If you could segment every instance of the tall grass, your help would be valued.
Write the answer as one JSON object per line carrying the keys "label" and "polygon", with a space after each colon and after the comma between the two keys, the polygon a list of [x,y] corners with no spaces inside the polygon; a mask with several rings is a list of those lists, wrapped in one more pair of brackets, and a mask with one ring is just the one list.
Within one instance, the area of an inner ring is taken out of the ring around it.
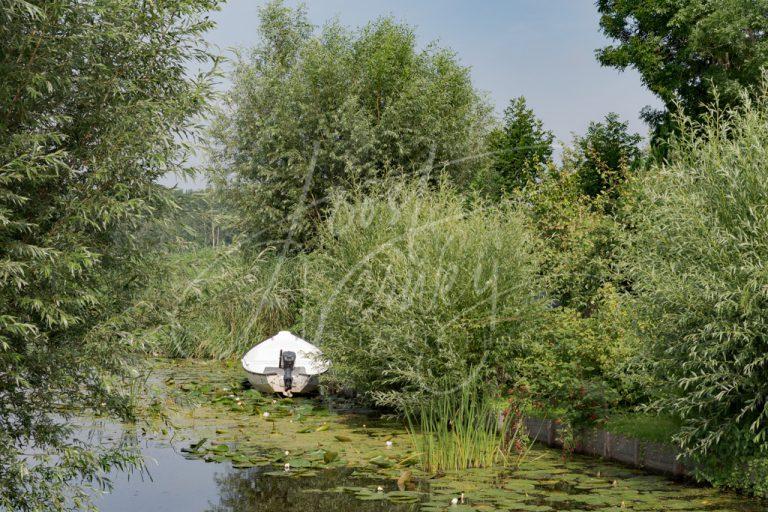
{"label": "tall grass", "polygon": [[423,469],[430,472],[461,469],[490,467],[497,464],[508,464],[513,458],[521,459],[523,455],[522,444],[523,433],[516,418],[510,414],[502,414],[499,404],[484,386],[474,383],[467,383],[452,389],[444,385],[416,404],[407,405],[405,409],[409,433],[420,458]]}
{"label": "tall grass", "polygon": [[195,250],[172,255],[157,272],[157,278],[144,292],[131,312],[134,336],[139,347],[148,353],[159,356],[225,359],[241,355],[255,344],[281,330],[289,329],[295,321],[296,314],[297,282],[295,268],[298,262],[264,254],[247,262],[230,248]]}

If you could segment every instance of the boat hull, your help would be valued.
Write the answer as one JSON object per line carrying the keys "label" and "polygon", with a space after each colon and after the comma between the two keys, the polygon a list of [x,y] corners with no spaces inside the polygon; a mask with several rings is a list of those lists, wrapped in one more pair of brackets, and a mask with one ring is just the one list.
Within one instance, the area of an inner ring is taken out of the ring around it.
{"label": "boat hull", "polygon": [[[285,394],[289,392],[285,390],[283,375],[272,373],[268,374],[256,373],[246,371],[247,376],[252,388],[264,393],[278,393]],[[319,375],[294,374],[293,379],[292,386],[290,390],[290,394],[305,394],[317,391],[319,384]]]}
{"label": "boat hull", "polygon": [[[253,388],[264,393],[281,393],[286,396],[290,396],[294,393],[310,393],[317,390],[319,383],[319,376],[327,370],[327,364],[323,361],[321,352],[317,347],[287,331],[280,331],[274,336],[260,343],[249,350],[241,360],[242,365]],[[291,384],[290,389],[286,389],[284,381],[287,376]]]}

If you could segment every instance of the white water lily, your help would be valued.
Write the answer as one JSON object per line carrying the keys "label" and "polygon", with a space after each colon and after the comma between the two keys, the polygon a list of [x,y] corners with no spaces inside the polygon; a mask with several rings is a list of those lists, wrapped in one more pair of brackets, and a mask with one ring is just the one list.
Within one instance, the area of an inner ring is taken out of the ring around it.
{"label": "white water lily", "polygon": [[263,414],[263,418],[264,417],[266,418],[270,416],[270,413],[268,412],[264,412]]}

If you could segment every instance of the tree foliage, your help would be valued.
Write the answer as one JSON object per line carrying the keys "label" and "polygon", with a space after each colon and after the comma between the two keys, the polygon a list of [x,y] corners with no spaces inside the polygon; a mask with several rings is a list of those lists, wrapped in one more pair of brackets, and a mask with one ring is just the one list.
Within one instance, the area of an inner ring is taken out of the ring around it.
{"label": "tree foliage", "polygon": [[601,15],[600,24],[605,34],[618,42],[597,51],[598,59],[604,65],[625,69],[630,66],[638,70],[646,86],[663,101],[667,112],[657,112],[646,109],[645,116],[655,126],[670,122],[669,112],[676,112],[678,103],[693,117],[706,113],[706,107],[718,97],[725,106],[739,103],[741,96],[741,89],[759,83],[761,70],[768,62],[768,0],[597,0],[597,6]]}
{"label": "tree foliage", "polygon": [[615,196],[619,186],[628,178],[628,173],[636,167],[640,160],[641,152],[639,146],[643,138],[637,133],[630,133],[627,122],[622,122],[617,114],[609,113],[602,122],[591,122],[583,136],[576,136],[574,142],[574,151],[565,156],[575,159],[569,164],[577,169],[578,185],[584,195],[594,198],[600,195]]}
{"label": "tree foliage", "polygon": [[472,87],[468,69],[459,64],[453,52],[431,45],[419,51],[413,28],[383,17],[354,32],[332,21],[316,33],[302,9],[292,10],[276,0],[260,10],[261,43],[238,60],[232,78],[234,84],[214,130],[213,160],[233,201],[240,209],[243,229],[256,244],[288,241],[303,248],[311,241],[316,224],[325,216],[329,191],[394,173],[438,173],[445,169],[459,180],[470,164],[459,159],[479,154],[489,109]]}
{"label": "tree foliage", "polygon": [[3,0],[0,4],[0,64],[2,68],[0,123],[0,510],[78,510],[86,494],[69,486],[82,480],[102,484],[101,471],[135,461],[118,446],[96,450],[74,437],[66,419],[74,408],[123,414],[131,412],[119,377],[127,374],[122,339],[103,322],[138,281],[136,250],[143,242],[135,233],[144,219],[169,203],[154,179],[177,168],[180,145],[177,138],[190,130],[190,117],[201,110],[209,88],[205,81],[188,79],[184,67],[189,58],[209,59],[197,39],[210,25],[203,13],[216,6],[215,0],[171,0],[164,2],[142,2],[133,0],[47,1]]}
{"label": "tree foliage", "polygon": [[480,188],[497,197],[521,188],[541,177],[552,157],[554,135],[549,131],[544,129],[542,121],[536,117],[532,109],[528,107],[525,98],[521,96],[512,100],[504,113],[503,125],[491,131],[488,136],[489,164],[487,173],[481,173]]}
{"label": "tree foliage", "polygon": [[[665,393],[656,405],[682,418],[682,429],[676,438],[689,453],[701,459],[711,457],[721,469],[729,462],[744,470],[749,457],[768,452],[768,364],[766,310],[765,262],[768,258],[768,180],[765,164],[768,153],[768,114],[765,94],[754,102],[744,97],[745,106],[737,110],[710,112],[699,122],[684,118],[682,134],[673,142],[668,164],[655,167],[638,184],[640,196],[631,216],[637,229],[627,259],[642,316],[638,326],[651,341],[658,378]],[[741,476],[755,485],[764,485],[765,473],[758,479]]]}
{"label": "tree foliage", "polygon": [[174,253],[182,250],[230,245],[236,237],[233,227],[237,220],[236,212],[230,207],[224,195],[214,189],[196,190],[186,190],[170,189],[169,194],[174,204],[163,215],[147,218],[142,229],[142,238],[152,243],[158,256],[162,256],[168,252]]}

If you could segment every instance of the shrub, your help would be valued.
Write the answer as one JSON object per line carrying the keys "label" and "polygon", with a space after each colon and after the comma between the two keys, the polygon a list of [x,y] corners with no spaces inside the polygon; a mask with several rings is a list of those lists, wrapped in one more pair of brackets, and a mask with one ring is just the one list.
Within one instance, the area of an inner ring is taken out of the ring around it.
{"label": "shrub", "polygon": [[308,261],[304,325],[309,338],[321,345],[327,358],[333,362],[333,376],[373,398],[379,403],[395,404],[405,397],[417,400],[420,393],[428,393],[439,376],[458,384],[469,378],[505,380],[513,339],[519,338],[536,315],[542,310],[537,281],[537,243],[523,216],[513,205],[478,202],[469,207],[466,200],[445,183],[432,191],[415,184],[389,183],[369,197],[354,193],[334,196],[331,218],[320,228],[320,249]]}
{"label": "shrub", "polygon": [[671,144],[670,161],[653,169],[638,182],[639,198],[631,213],[637,229],[627,256],[642,318],[640,328],[650,341],[657,376],[664,387],[665,397],[655,402],[659,409],[681,416],[682,428],[676,439],[692,456],[733,460],[741,454],[765,453],[768,449],[768,317],[765,313],[768,302],[765,263],[768,257],[768,111],[765,94],[759,102],[747,102],[742,109],[725,111],[712,110],[700,123],[681,118],[681,136]]}
{"label": "shrub", "polygon": [[610,199],[603,195],[593,198],[584,194],[581,189],[578,159],[576,155],[567,155],[561,169],[552,168],[535,186],[528,187],[524,192],[525,203],[533,223],[543,241],[542,272],[549,298],[561,305],[576,309],[585,316],[589,316],[600,307],[600,290],[607,283],[617,283],[621,280],[616,271],[617,263],[617,251],[622,239],[622,226],[613,216],[604,212]]}
{"label": "shrub", "polygon": [[557,410],[559,419],[573,430],[600,424],[606,420],[612,407],[634,403],[645,382],[629,366],[634,360],[638,343],[631,328],[631,317],[620,296],[610,285],[605,285],[599,292],[601,307],[592,317],[585,317],[570,307],[551,308],[527,335],[520,339],[518,351],[526,356],[514,360],[510,370],[517,378],[516,396],[529,399],[536,410]]}

